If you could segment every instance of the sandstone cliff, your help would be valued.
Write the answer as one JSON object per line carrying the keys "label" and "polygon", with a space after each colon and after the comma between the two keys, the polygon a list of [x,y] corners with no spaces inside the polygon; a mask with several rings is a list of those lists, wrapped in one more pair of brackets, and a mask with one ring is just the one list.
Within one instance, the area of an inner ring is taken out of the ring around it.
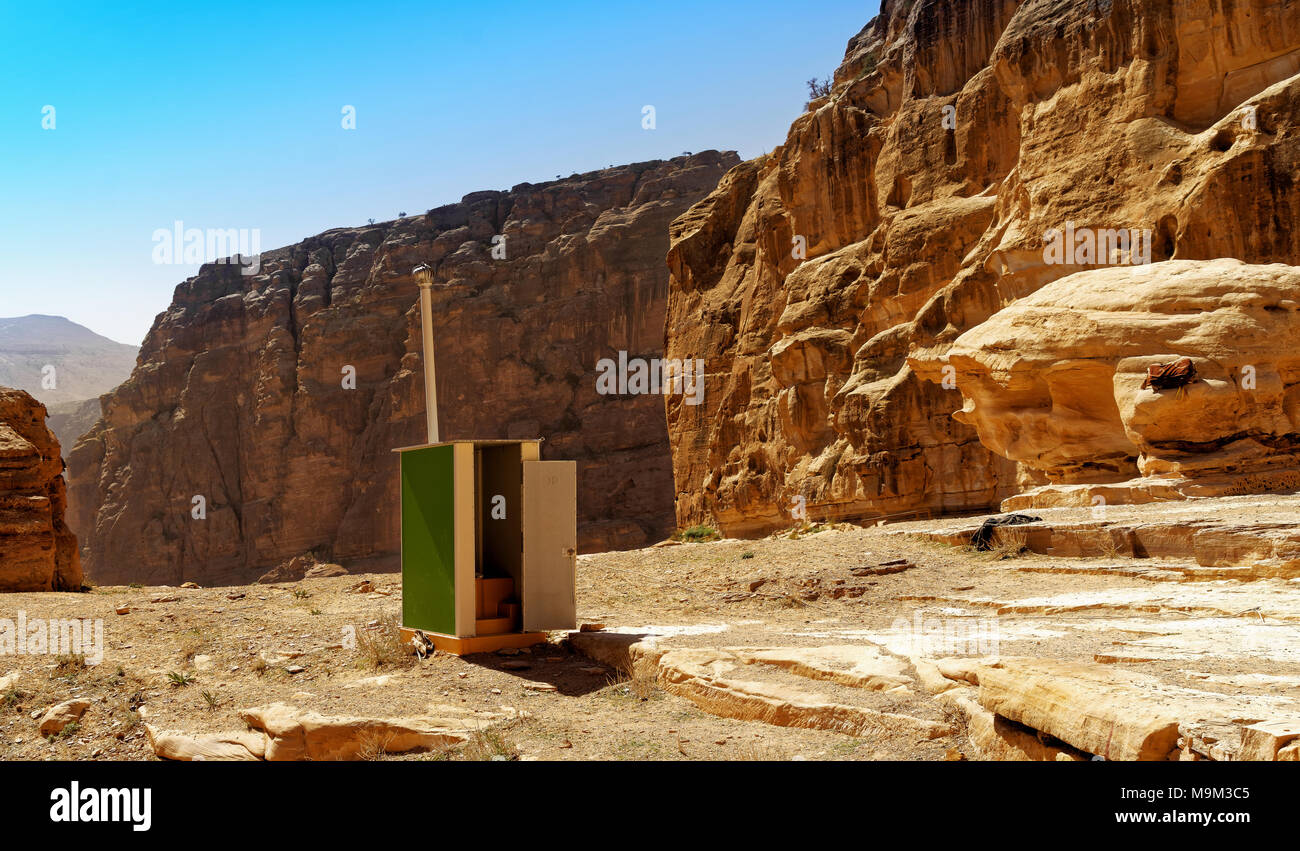
{"label": "sandstone cliff", "polygon": [[1095,254],[1071,253],[1062,263],[1044,253],[1052,231],[1136,231],[1144,241],[1103,258],[1104,263],[1235,258],[1252,264],[1295,263],[1300,254],[1300,199],[1293,182],[1300,151],[1300,6],[1286,0],[1115,0],[1103,4],[1060,0],[884,0],[881,14],[851,41],[829,96],[812,101],[779,149],[730,172],[715,192],[672,225],[668,356],[703,358],[708,372],[706,402],[696,408],[670,401],[668,412],[680,526],[715,518],[728,533],[751,533],[787,524],[801,496],[811,518],[861,519],[908,512],[989,508],[1025,484],[1013,463],[982,446],[975,428],[950,416],[964,406],[959,382],[944,382],[947,350],[963,332],[1052,281],[1101,264]]}
{"label": "sandstone cliff", "polygon": [[[90,431],[102,415],[100,400],[98,397],[80,401],[49,404],[47,424],[55,434],[64,449],[70,452],[80,437]],[[129,376],[129,369],[125,375]]]}
{"label": "sandstone cliff", "polygon": [[46,409],[24,391],[0,387],[0,591],[75,591],[81,588],[82,574],[76,540],[65,523],[66,500],[62,458],[58,441],[46,425]]}
{"label": "sandstone cliff", "polygon": [[[599,396],[594,373],[602,357],[662,355],[667,283],[668,224],[715,186],[736,155],[708,152],[664,162],[643,163],[510,190],[479,192],[420,216],[365,227],[337,229],[262,256],[260,274],[244,278],[236,265],[211,264],[180,286],[144,342],[139,366],[128,381],[104,399],[104,416],[70,456],[72,521],[87,549],[86,573],[99,582],[249,582],[280,563],[306,552],[359,569],[396,569],[399,540],[398,485],[392,448],[424,442],[424,407],[417,289],[410,272],[422,262],[436,267],[435,304],[439,403],[442,439],[544,437],[543,458],[578,460],[580,540],[585,550],[633,546],[663,537],[672,527],[672,480],[661,396]],[[505,259],[493,257],[496,236],[505,236]],[[355,390],[344,386],[354,369]]]}

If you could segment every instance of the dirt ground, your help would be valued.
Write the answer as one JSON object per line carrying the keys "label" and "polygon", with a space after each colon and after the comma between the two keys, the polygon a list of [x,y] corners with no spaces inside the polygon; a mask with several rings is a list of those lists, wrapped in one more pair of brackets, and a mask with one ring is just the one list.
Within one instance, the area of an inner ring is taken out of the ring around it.
{"label": "dirt ground", "polygon": [[[858,735],[719,717],[651,678],[597,663],[571,649],[562,632],[530,651],[459,658],[442,654],[421,660],[403,652],[396,639],[401,589],[396,575],[354,575],[273,585],[193,589],[98,587],[87,593],[5,594],[0,618],[103,620],[103,657],[97,665],[54,655],[0,655],[0,676],[18,675],[0,695],[0,759],[154,759],[142,724],[186,732],[242,731],[239,709],[281,702],[326,715],[393,717],[420,715],[438,704],[495,714],[508,706],[520,715],[460,749],[380,757],[389,759],[692,760],[937,760],[965,758],[971,749],[960,721],[919,689],[869,692],[833,682],[808,680],[759,665],[745,666],[748,680],[799,680],[820,698],[952,725],[951,734],[927,739],[905,725]],[[1300,697],[1300,583],[1294,580],[1155,581],[1131,573],[1132,559],[1068,559],[1014,552],[979,553],[924,538],[925,523],[875,529],[844,526],[755,540],[691,543],[579,557],[578,622],[653,637],[667,648],[790,648],[872,644],[898,656],[914,674],[911,626],[930,618],[984,619],[996,628],[997,652],[1114,664],[1199,690],[1286,704]],[[38,721],[47,707],[78,696],[92,702],[80,722],[48,740],[38,733]]]}

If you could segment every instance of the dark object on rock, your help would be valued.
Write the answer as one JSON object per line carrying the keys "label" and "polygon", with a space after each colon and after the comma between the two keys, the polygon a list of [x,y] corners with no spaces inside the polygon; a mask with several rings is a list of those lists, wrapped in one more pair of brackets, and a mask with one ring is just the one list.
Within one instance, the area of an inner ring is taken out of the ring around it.
{"label": "dark object on rock", "polygon": [[905,559],[899,559],[880,563],[874,567],[868,566],[852,568],[851,573],[856,577],[887,575],[901,572],[915,568],[915,564]]}
{"label": "dark object on rock", "polygon": [[977,551],[988,551],[992,549],[991,542],[995,528],[1003,526],[1010,526],[1041,522],[1041,517],[1019,514],[1011,514],[998,517],[993,517],[986,519],[972,537],[971,544]]}
{"label": "dark object on rock", "polygon": [[1190,358],[1183,358],[1167,364],[1155,364],[1147,368],[1147,377],[1143,384],[1142,389],[1164,390],[1184,387],[1196,379],[1197,375],[1196,369]]}

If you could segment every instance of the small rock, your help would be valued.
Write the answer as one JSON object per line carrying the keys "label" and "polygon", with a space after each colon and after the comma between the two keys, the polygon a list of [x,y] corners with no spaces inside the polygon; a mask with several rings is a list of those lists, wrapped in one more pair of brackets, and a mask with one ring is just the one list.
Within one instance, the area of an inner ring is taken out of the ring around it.
{"label": "small rock", "polygon": [[584,623],[580,625],[579,632],[590,632],[603,631],[607,626],[603,623]]}
{"label": "small rock", "polygon": [[292,675],[301,673],[306,670],[303,666],[299,665],[291,665],[285,669],[287,673]]}
{"label": "small rock", "polygon": [[308,579],[334,577],[347,575],[348,571],[340,565],[331,563],[326,563],[316,565],[305,572],[304,577]]}
{"label": "small rock", "polygon": [[128,614],[132,611],[129,605],[121,605],[115,608],[116,614],[120,615],[124,615]]}
{"label": "small rock", "polygon": [[70,724],[79,721],[92,702],[82,699],[72,699],[59,704],[49,709],[40,720],[39,731],[43,737],[60,733]]}
{"label": "small rock", "polygon": [[199,589],[202,587],[196,583],[191,581],[186,582],[181,584],[179,588],[188,589]]}

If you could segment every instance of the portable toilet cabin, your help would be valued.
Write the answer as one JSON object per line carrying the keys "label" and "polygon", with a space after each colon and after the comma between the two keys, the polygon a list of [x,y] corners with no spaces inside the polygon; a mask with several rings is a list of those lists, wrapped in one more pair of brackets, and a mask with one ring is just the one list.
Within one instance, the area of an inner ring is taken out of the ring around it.
{"label": "portable toilet cabin", "polygon": [[459,655],[533,645],[547,640],[545,631],[572,629],[576,626],[576,462],[539,460],[539,440],[475,440],[435,443],[399,449],[401,488],[401,542],[403,609],[402,641],[420,640],[440,650]]}

